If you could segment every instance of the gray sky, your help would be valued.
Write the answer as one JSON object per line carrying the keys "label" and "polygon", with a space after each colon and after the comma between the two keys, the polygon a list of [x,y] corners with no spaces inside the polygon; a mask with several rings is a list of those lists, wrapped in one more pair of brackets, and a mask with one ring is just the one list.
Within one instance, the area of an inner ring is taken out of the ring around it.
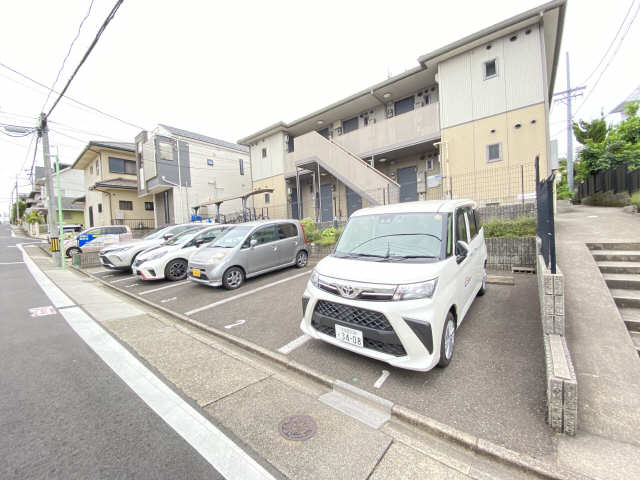
{"label": "gray sky", "polygon": [[[74,98],[147,129],[161,122],[233,142],[279,120],[292,120],[382,80],[417,65],[418,56],[542,3],[538,0],[435,1],[363,1],[325,0],[322,4],[298,1],[254,1],[217,2],[202,0],[125,0],[67,93]],[[0,61],[44,84],[51,85],[91,1],[87,0],[23,0],[3,3],[0,19]],[[581,86],[603,56],[631,4],[631,0],[569,0],[555,91],[566,90],[565,52],[570,51],[572,84]],[[139,130],[62,100],[50,118],[51,141],[58,149],[62,162],[72,163],[89,139],[132,141]],[[640,64],[637,60],[640,41],[640,22],[637,18],[593,93],[578,112],[578,118],[591,119],[611,110],[640,83]],[[0,122],[34,126],[48,92],[0,66]],[[17,173],[21,192],[29,191],[26,173],[20,167],[30,168],[34,150],[28,148],[31,138],[11,138],[0,134],[0,211],[6,212]],[[96,0],[56,86],[62,88],[116,0]],[[565,107],[559,103],[552,108],[550,134],[560,140],[560,154],[566,150]],[[618,44],[617,40],[607,58],[586,85],[589,93]],[[41,149],[37,150],[36,165],[42,165]],[[636,0],[627,23],[640,5]]]}

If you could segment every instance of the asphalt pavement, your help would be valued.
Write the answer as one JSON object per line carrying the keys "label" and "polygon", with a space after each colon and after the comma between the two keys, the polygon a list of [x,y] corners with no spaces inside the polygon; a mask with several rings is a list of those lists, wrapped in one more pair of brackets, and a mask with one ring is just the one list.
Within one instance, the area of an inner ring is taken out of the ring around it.
{"label": "asphalt pavement", "polygon": [[30,308],[51,306],[51,302],[28,271],[16,243],[32,243],[32,239],[12,238],[9,225],[0,225],[0,302],[2,309],[0,326],[0,479],[49,478],[53,479],[222,478],[219,473],[142,401],[78,336],[54,307],[51,314],[35,317],[30,315]]}

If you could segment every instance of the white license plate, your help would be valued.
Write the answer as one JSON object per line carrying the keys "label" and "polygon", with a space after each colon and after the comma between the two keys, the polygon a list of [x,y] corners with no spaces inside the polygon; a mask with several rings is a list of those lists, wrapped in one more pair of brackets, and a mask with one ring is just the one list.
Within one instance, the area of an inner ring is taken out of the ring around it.
{"label": "white license plate", "polygon": [[335,327],[336,338],[339,340],[356,346],[363,347],[363,336],[362,331],[346,327],[336,324]]}

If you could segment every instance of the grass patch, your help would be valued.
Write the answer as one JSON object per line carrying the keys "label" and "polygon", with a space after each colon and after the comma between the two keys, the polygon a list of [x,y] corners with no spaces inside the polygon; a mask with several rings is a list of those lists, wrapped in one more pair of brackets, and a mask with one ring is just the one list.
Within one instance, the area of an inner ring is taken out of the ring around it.
{"label": "grass patch", "polygon": [[503,220],[496,218],[491,219],[487,222],[483,224],[485,238],[503,238],[526,237],[536,236],[537,219],[534,217],[522,217],[514,220]]}
{"label": "grass patch", "polygon": [[639,212],[640,212],[640,191],[639,191],[637,192],[636,192],[632,195],[630,200],[631,204],[636,206]]}

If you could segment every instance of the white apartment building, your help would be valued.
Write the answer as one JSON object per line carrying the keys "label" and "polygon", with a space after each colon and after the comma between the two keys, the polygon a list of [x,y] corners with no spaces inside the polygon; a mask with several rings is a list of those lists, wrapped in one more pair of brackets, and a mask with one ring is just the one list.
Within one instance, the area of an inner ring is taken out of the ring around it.
{"label": "white apartment building", "polygon": [[[155,220],[157,226],[187,222],[196,213],[203,217],[214,217],[216,212],[213,201],[245,194],[251,191],[251,169],[247,147],[185,130],[160,124],[152,131],[142,131],[135,139],[136,149],[137,187],[139,196],[152,195],[155,207]],[[224,215],[242,214],[242,203],[239,199],[222,202],[220,212]]]}
{"label": "white apartment building", "polygon": [[542,177],[550,172],[549,133],[549,103],[552,98],[567,0],[554,0],[419,57],[417,66],[289,123],[279,122],[238,141],[249,147],[254,190],[269,188],[274,192],[254,196],[254,205],[257,209],[270,206],[275,217],[312,217],[319,221],[347,218],[353,211],[364,206],[422,199],[471,197],[483,204],[516,202],[535,195],[534,162],[539,157]]}

